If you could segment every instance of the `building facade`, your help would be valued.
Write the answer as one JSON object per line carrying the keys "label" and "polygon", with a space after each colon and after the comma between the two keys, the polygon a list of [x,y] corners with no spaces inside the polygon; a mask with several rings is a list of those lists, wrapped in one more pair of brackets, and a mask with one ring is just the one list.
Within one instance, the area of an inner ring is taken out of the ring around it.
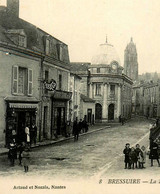
{"label": "building facade", "polygon": [[70,101],[69,100],[70,116],[69,120],[73,123],[73,121],[77,119],[81,119],[81,115],[80,108],[81,108],[80,101],[81,85],[81,80],[82,78],[76,74],[75,73],[71,73],[70,76],[70,92],[72,93],[72,97]]}
{"label": "building facade", "polygon": [[107,42],[105,43],[100,45],[96,56],[93,56],[91,64],[89,68],[90,70],[89,93],[89,97],[95,100],[95,121],[99,122],[114,121],[118,121],[120,116],[122,116],[128,119],[131,115],[131,93],[132,83],[131,79],[122,73],[123,69],[123,68],[120,64],[119,58],[113,45],[112,45]]}
{"label": "building facade", "polygon": [[137,57],[138,58],[136,46],[134,43],[132,37],[130,41],[130,42],[127,46],[124,53],[124,74],[131,78],[134,81],[132,82],[137,81],[138,81],[138,61]]}
{"label": "building facade", "polygon": [[58,135],[64,135],[64,129],[65,123],[69,117],[69,102],[72,96],[72,92],[69,92],[70,72],[70,64],[68,51],[68,47],[66,44],[33,25],[19,18],[19,1],[7,0],[7,7],[0,7],[0,71],[1,83],[2,87],[0,89],[0,144],[7,145],[11,140],[14,130],[16,134],[17,142],[21,142],[25,140],[24,130],[27,125],[31,128],[32,123],[36,123],[38,129],[37,140],[41,141],[47,139],[53,138]]}
{"label": "building facade", "polygon": [[[96,55],[92,57],[91,63],[71,63],[71,67],[78,75],[82,77],[82,83],[81,87],[84,88],[81,90],[82,94],[82,98],[83,102],[88,102],[87,110],[86,114],[88,118],[92,118],[92,122],[100,122],[117,121],[119,120],[119,116],[123,116],[127,118],[131,118],[131,98],[132,80],[127,76],[122,73],[123,68],[120,64],[119,58],[116,52],[114,47],[110,44],[106,42],[106,43],[100,45],[99,49]],[[91,117],[89,115],[91,111]]]}

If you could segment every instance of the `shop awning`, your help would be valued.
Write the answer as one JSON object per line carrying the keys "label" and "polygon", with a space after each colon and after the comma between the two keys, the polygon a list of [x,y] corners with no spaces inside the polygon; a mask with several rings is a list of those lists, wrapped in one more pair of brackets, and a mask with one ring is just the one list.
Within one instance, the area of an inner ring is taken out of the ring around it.
{"label": "shop awning", "polygon": [[38,104],[33,104],[29,103],[31,104],[27,103],[9,103],[9,107],[12,108],[21,108],[34,109],[38,108]]}

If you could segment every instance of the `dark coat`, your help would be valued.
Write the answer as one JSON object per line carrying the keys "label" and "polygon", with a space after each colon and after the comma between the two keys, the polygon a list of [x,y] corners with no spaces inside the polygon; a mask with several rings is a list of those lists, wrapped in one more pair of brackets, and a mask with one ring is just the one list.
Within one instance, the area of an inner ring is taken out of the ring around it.
{"label": "dark coat", "polygon": [[29,152],[23,151],[22,154],[22,161],[24,166],[29,166],[30,162],[30,156]]}
{"label": "dark coat", "polygon": [[137,160],[138,162],[140,151],[141,153],[141,149],[140,148],[136,148],[135,151],[135,152],[137,156]]}
{"label": "dark coat", "polygon": [[137,161],[137,155],[135,151],[131,151],[129,154],[129,156],[131,164],[134,163],[138,162]]}
{"label": "dark coat", "polygon": [[15,144],[14,146],[10,146],[8,154],[8,158],[11,159],[17,159],[17,148]]}
{"label": "dark coat", "polygon": [[131,148],[125,148],[123,151],[124,155],[125,153],[125,158],[124,162],[126,163],[130,163],[129,153],[131,152]]}
{"label": "dark coat", "polygon": [[158,145],[157,144],[153,142],[150,147],[150,150],[149,159],[159,159],[158,150]]}
{"label": "dark coat", "polygon": [[78,135],[79,133],[79,126],[76,121],[74,121],[73,126],[73,133],[74,135]]}

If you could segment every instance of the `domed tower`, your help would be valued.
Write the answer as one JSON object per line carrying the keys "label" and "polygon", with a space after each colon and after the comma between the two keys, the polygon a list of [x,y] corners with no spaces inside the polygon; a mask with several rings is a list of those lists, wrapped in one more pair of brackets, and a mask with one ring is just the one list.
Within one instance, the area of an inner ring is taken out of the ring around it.
{"label": "domed tower", "polygon": [[130,41],[130,42],[127,46],[124,53],[124,74],[125,74],[129,77],[134,81],[137,81],[138,79],[138,69],[137,54],[136,45],[134,43],[132,37]]}
{"label": "domed tower", "polygon": [[[120,61],[116,51],[113,45],[108,43],[107,39],[104,44],[100,44],[99,49],[96,54],[96,55],[92,57],[91,64],[89,68],[90,73],[89,88],[89,97],[95,100],[95,118],[96,122],[117,121],[118,121],[118,119],[122,113],[122,105],[124,100],[122,97],[122,87],[128,78],[124,80],[124,75],[122,74],[123,68],[120,64]],[[130,83],[127,83],[126,86],[127,90],[128,88],[128,94],[130,90],[129,88],[130,87]],[[126,110],[129,110],[128,105],[127,106]],[[124,104],[125,106],[125,101]]]}

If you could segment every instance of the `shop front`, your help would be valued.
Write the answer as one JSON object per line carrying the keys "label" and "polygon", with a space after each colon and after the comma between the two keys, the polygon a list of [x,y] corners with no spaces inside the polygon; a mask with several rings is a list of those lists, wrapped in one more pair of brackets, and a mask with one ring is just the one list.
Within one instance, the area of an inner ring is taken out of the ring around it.
{"label": "shop front", "polygon": [[36,119],[38,107],[38,102],[37,100],[31,101],[23,101],[25,102],[20,101],[16,101],[6,100],[7,105],[6,114],[6,145],[8,145],[14,138],[17,144],[18,143],[24,142],[26,141],[25,128],[27,125],[30,129],[33,123],[37,124],[36,123]]}
{"label": "shop front", "polygon": [[51,119],[52,125],[52,136],[57,136],[61,135],[64,136],[66,135],[66,131],[65,129],[67,118],[68,111],[67,111],[69,107],[67,102],[71,99],[72,94],[71,92],[61,91],[55,91],[55,92],[52,97],[52,121]]}

